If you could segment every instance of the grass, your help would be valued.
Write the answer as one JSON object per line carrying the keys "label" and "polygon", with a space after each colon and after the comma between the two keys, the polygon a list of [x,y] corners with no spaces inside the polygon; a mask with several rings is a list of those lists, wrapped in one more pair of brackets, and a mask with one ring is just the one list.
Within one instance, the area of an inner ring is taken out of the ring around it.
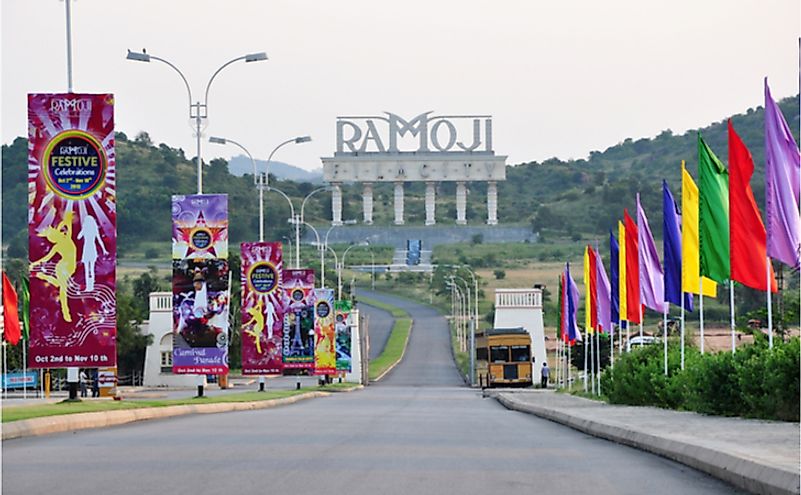
{"label": "grass", "polygon": [[409,314],[405,311],[395,306],[372,299],[361,296],[359,296],[358,300],[363,303],[367,305],[381,309],[390,313],[395,319],[402,318],[409,318]]}
{"label": "grass", "polygon": [[381,309],[390,313],[395,319],[390,335],[382,352],[376,359],[370,361],[368,373],[370,381],[374,380],[383,374],[392,366],[400,360],[406,347],[411,329],[412,320],[407,312],[395,306],[368,298],[360,297],[359,301],[367,305]]}
{"label": "grass", "polygon": [[57,403],[25,406],[4,407],[2,411],[2,422],[4,423],[35,418],[81,413],[164,407],[172,406],[223,403],[252,402],[279,399],[314,391],[332,391],[350,389],[356,385],[352,383],[337,383],[320,387],[307,387],[300,390],[293,390],[258,392],[254,391],[220,396],[211,396],[203,398],[174,399],[164,400],[144,400],[61,402]]}

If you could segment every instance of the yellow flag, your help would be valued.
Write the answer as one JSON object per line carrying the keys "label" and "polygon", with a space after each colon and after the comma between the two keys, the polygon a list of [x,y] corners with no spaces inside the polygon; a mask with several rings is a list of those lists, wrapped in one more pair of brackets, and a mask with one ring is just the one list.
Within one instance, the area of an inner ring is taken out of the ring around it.
{"label": "yellow flag", "polygon": [[590,288],[591,284],[590,271],[590,263],[588,247],[585,246],[584,255],[584,277],[585,303],[585,328],[588,333],[593,333],[592,323],[592,319],[591,315],[592,313],[591,292]]}
{"label": "yellow flag", "polygon": [[627,307],[626,276],[626,237],[624,225],[622,221],[618,221],[619,247],[619,254],[618,258],[619,264],[619,280],[618,284],[619,290],[619,312],[621,320],[625,320],[627,313]]}
{"label": "yellow flag", "polygon": [[[688,293],[699,294],[700,263],[699,246],[699,190],[686,168],[684,160],[682,163],[682,290]],[[717,284],[704,276],[702,284],[703,296],[716,297]]]}

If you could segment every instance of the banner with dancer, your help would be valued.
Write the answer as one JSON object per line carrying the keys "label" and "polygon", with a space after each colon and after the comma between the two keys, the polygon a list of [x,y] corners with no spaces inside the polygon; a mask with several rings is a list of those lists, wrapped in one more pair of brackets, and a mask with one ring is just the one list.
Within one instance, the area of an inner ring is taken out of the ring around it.
{"label": "banner with dancer", "polygon": [[227,195],[190,195],[172,197],[173,233],[172,239],[173,251],[173,374],[228,374],[228,343],[230,292],[230,276],[227,258],[228,254],[227,230],[228,226]]}
{"label": "banner with dancer", "polygon": [[305,369],[312,369],[314,365],[314,284],[315,278],[313,269],[288,269],[283,272],[284,305],[285,311],[283,321],[283,342],[282,351],[284,368]]}
{"label": "banner with dancer", "polygon": [[281,374],[282,368],[283,303],[282,270],[282,244],[278,242],[241,243],[241,277],[242,297],[241,310],[242,332],[241,346],[243,375]]}
{"label": "banner with dancer", "polygon": [[336,371],[352,372],[352,353],[351,322],[352,302],[348,300],[338,300],[334,302],[335,320],[336,344]]}
{"label": "banner with dancer", "polygon": [[105,367],[116,365],[116,196],[114,118],[114,98],[112,94],[71,94],[28,94],[28,101],[28,212],[30,276],[30,319],[29,366],[34,368]]}
{"label": "banner with dancer", "polygon": [[336,338],[334,312],[334,289],[319,288],[314,290],[315,298],[314,325],[315,331],[314,374],[319,375],[335,374],[337,370],[336,365]]}

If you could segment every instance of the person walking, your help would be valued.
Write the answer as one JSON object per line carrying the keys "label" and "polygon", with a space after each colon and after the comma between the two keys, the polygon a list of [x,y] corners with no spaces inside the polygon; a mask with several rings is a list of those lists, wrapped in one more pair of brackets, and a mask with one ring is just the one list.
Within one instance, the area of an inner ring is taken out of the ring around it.
{"label": "person walking", "polygon": [[547,364],[547,362],[543,362],[543,365],[541,371],[541,388],[545,389],[548,387],[548,383],[550,372],[550,370]]}
{"label": "person walking", "polygon": [[80,395],[82,397],[87,397],[87,387],[88,377],[85,370],[81,370],[79,377]]}

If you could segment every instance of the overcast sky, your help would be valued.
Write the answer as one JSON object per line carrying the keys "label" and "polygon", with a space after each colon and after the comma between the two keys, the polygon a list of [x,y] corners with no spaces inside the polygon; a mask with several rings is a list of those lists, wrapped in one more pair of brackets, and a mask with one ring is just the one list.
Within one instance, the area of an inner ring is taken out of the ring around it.
{"label": "overcast sky", "polygon": [[[117,129],[131,136],[145,129],[154,141],[185,149],[188,158],[195,155],[195,143],[188,120],[187,95],[180,78],[164,64],[126,61],[126,49],[146,50],[172,62],[186,74],[194,93],[200,95],[214,70],[230,59],[249,52],[266,51],[270,61],[233,64],[218,76],[210,92],[208,133],[241,141],[257,158],[265,158],[277,143],[299,134],[311,134],[312,143],[284,147],[275,158],[309,169],[321,167],[319,157],[334,153],[336,115],[373,115],[388,111],[410,118],[431,109],[437,114],[493,114],[494,148],[512,164],[551,157],[580,158],[629,138],[650,137],[667,128],[679,133],[762,104],[762,78],[768,75],[775,98],[798,93],[800,12],[799,0],[618,0],[484,1],[462,0],[345,1],[251,0],[73,0],[74,91],[115,93]],[[65,2],[61,0],[2,0],[2,143],[26,133],[26,92],[66,92]],[[204,158],[237,155],[237,149],[204,143]]]}

